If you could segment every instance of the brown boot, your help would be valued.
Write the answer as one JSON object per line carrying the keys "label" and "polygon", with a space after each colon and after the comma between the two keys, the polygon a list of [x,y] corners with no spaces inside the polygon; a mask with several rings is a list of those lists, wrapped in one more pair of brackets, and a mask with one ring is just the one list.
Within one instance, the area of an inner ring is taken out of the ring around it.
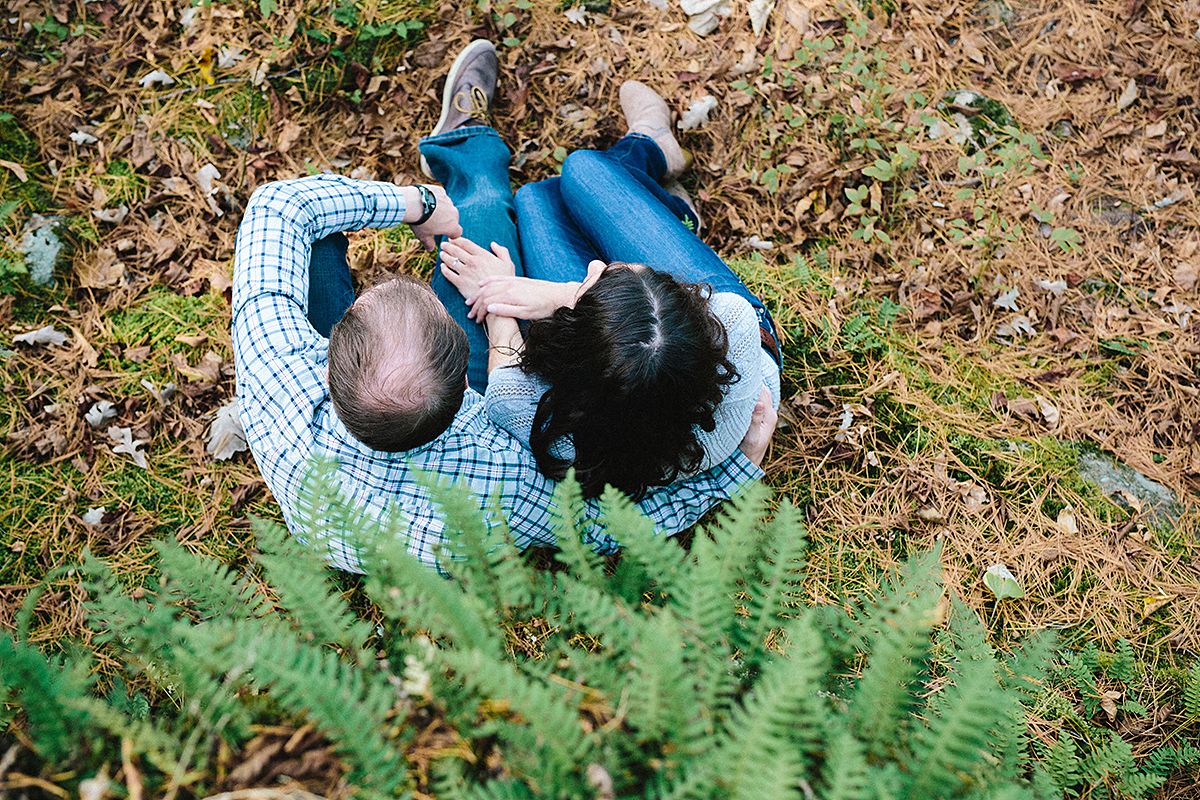
{"label": "brown boot", "polygon": [[677,177],[686,169],[687,163],[685,153],[675,138],[671,126],[671,112],[665,100],[657,93],[639,81],[629,80],[622,84],[619,97],[622,109],[630,132],[643,134],[650,137],[660,148],[665,156],[667,171],[664,180]]}
{"label": "brown boot", "polygon": [[[450,68],[443,93],[441,115],[430,135],[435,135],[471,125],[487,125],[495,92],[499,67],[495,46],[487,40],[477,38],[461,51]],[[422,155],[421,168],[425,175],[433,177],[426,161]]]}

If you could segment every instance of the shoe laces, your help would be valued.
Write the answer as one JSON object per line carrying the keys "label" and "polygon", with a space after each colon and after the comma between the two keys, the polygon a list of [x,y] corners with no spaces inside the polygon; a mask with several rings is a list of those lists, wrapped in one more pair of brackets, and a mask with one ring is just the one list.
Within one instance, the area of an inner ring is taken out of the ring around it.
{"label": "shoe laces", "polygon": [[487,96],[479,86],[471,85],[468,92],[460,92],[455,95],[453,103],[455,110],[475,119],[487,119],[490,112]]}

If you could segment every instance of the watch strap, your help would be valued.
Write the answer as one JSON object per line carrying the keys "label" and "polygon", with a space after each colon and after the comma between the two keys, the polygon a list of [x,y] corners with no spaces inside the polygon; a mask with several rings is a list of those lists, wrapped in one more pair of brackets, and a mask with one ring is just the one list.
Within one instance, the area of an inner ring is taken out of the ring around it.
{"label": "watch strap", "polygon": [[411,224],[415,226],[420,225],[428,221],[437,209],[437,201],[436,197],[430,189],[424,185],[416,185],[420,194],[422,203],[422,216]]}

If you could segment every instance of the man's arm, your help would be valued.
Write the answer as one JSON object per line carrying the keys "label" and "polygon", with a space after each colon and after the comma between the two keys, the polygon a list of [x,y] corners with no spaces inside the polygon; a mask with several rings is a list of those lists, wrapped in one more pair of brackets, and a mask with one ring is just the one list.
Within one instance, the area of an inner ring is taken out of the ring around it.
{"label": "man's arm", "polygon": [[[416,217],[409,201],[420,195],[415,188],[323,175],[268,184],[254,191],[238,231],[233,292],[233,338],[240,412],[248,441],[267,482],[288,513],[313,448],[312,418],[326,398],[326,340],[313,329],[307,318],[311,243],[334,232],[371,227],[388,227]],[[445,214],[457,214],[447,199]],[[418,199],[414,212],[419,215],[422,207]]]}

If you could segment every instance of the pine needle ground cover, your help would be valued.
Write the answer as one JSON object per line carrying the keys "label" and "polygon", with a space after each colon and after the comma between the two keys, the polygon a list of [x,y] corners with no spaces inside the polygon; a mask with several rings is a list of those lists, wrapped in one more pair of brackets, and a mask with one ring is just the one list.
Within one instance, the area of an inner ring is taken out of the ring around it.
{"label": "pine needle ground cover", "polygon": [[[84,574],[57,569],[83,563],[85,549],[126,592],[153,592],[165,570],[160,539],[261,581],[252,517],[279,518],[245,453],[217,462],[205,447],[216,414],[232,398],[227,299],[231,247],[241,206],[257,183],[327,169],[378,179],[416,180],[416,137],[432,125],[439,81],[456,49],[477,35],[503,43],[498,125],[513,147],[517,183],[551,175],[570,148],[607,145],[620,133],[615,87],[627,76],[646,80],[684,107],[709,95],[717,101],[706,122],[680,135],[697,160],[688,182],[706,219],[706,236],[772,304],[786,336],[785,416],[768,464],[768,483],[802,510],[810,543],[796,608],[879,602],[896,567],[936,546],[948,591],[981,616],[989,644],[1008,654],[1037,629],[1059,630],[1055,699],[1033,707],[1034,756],[1055,753],[1051,774],[1081,796],[1195,796],[1196,781],[1188,769],[1190,663],[1200,643],[1196,488],[1200,474],[1196,380],[1199,232],[1196,194],[1200,52],[1195,2],[911,3],[866,6],[780,0],[759,37],[740,8],[707,38],[689,33],[681,10],[633,0],[574,10],[557,2],[276,4],[14,3],[5,21],[0,117],[0,319],[5,327],[0,465],[10,490],[0,509],[0,626],[14,631],[23,601],[37,588],[23,641],[56,655],[78,642],[94,652],[91,695],[116,689],[125,655],[86,620]],[[253,739],[230,738],[204,777],[178,776],[167,787],[259,786],[316,774],[310,789],[334,791],[349,760],[315,712],[282,698],[245,714]],[[357,236],[353,263],[363,281],[395,268],[424,273],[431,263],[402,232]],[[61,246],[47,286],[23,244],[36,214],[50,217]],[[22,760],[20,791],[48,791],[89,777]],[[511,623],[510,649],[532,659],[554,628],[538,618]],[[170,702],[162,676],[133,675],[116,696]],[[998,600],[984,581],[992,565],[1005,565],[1024,596]],[[437,717],[413,753],[458,748]],[[30,759],[25,716],[17,715],[14,758]],[[11,341],[49,324],[63,344]],[[360,614],[376,614],[360,586],[346,585]]]}

